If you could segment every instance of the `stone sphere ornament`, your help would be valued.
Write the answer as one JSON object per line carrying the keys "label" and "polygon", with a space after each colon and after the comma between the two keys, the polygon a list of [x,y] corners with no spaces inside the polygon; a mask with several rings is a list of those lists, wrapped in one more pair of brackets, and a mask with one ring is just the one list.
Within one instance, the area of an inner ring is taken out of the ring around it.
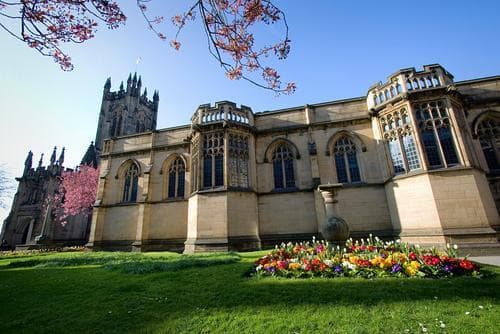
{"label": "stone sphere ornament", "polygon": [[342,244],[348,239],[349,235],[349,227],[346,221],[342,218],[333,214],[332,216],[328,217],[327,218],[321,232],[325,240],[338,244]]}
{"label": "stone sphere ornament", "polygon": [[337,201],[335,198],[338,191],[344,186],[339,183],[337,184],[329,184],[319,185],[318,188],[324,200],[325,206],[325,222],[321,229],[321,232],[323,236],[327,241],[341,245],[349,238],[349,227],[347,223],[344,219],[337,215],[335,208]]}

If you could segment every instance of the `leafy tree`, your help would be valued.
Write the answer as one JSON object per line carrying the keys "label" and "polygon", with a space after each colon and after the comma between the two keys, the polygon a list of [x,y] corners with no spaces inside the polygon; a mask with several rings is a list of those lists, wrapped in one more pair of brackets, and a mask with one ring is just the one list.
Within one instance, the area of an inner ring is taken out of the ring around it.
{"label": "leafy tree", "polygon": [[93,205],[95,201],[96,197],[98,182],[99,171],[91,166],[82,165],[75,171],[66,171],[61,174],[61,182],[58,190],[51,199],[53,204],[56,220],[64,224],[69,217],[82,214],[88,216],[91,214]]}
{"label": "leafy tree", "polygon": [[[263,58],[274,55],[279,59],[286,59],[290,50],[290,41],[288,37],[288,27],[284,13],[269,0],[196,0],[183,14],[173,16],[171,20],[177,31],[170,44],[177,51],[180,47],[179,36],[188,22],[195,21],[198,16],[206,34],[209,52],[220,64],[229,79],[244,79],[260,87],[280,93],[293,93],[296,87],[295,83],[283,84],[277,71],[261,62]],[[61,43],[82,43],[94,37],[100,22],[112,30],[124,24],[127,18],[116,1],[108,0],[32,0],[4,1],[0,0],[0,27],[12,36],[38,51],[43,55],[52,57],[65,70],[72,70],[71,58],[61,48]],[[269,45],[257,46],[255,34],[259,27],[278,23],[282,23],[283,37],[276,42]],[[148,14],[148,6],[153,0],[136,0],[137,6],[144,18],[148,27],[162,40],[167,41],[165,34],[159,31],[158,27],[164,20],[164,16]],[[255,73],[260,73],[262,79],[257,79]]]}

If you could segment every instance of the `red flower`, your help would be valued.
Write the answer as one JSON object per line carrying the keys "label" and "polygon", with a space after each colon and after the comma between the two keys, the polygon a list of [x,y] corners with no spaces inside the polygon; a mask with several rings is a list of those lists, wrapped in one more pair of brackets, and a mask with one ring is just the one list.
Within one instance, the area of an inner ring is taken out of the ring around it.
{"label": "red flower", "polygon": [[358,261],[358,265],[361,267],[371,267],[372,265],[370,261],[368,260],[359,259]]}
{"label": "red flower", "polygon": [[471,262],[467,260],[464,259],[459,262],[459,264],[461,268],[466,270],[471,271],[475,269],[475,265]]}
{"label": "red flower", "polygon": [[422,259],[426,265],[433,266],[435,266],[442,262],[441,261],[439,257],[437,256],[428,255],[424,255],[423,257],[422,255]]}
{"label": "red flower", "polygon": [[278,261],[277,264],[278,268],[283,270],[286,269],[288,264],[287,261]]}
{"label": "red flower", "polygon": [[413,252],[412,251],[409,255],[409,259],[413,261],[416,261],[417,259],[417,255]]}

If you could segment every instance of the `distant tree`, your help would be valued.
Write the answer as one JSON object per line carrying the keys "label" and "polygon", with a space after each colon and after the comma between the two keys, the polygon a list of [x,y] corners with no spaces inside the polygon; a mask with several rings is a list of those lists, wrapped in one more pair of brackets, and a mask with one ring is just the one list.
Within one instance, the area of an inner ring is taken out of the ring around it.
{"label": "distant tree", "polygon": [[10,197],[15,189],[14,186],[14,178],[10,176],[7,172],[7,167],[1,163],[0,168],[0,208],[5,209],[9,208],[9,203],[12,198]]}
{"label": "distant tree", "polygon": [[14,189],[14,185],[13,178],[10,177],[6,171],[6,169],[5,165],[0,165],[0,208],[4,209],[8,208],[8,202],[11,198],[11,194]]}
{"label": "distant tree", "polygon": [[[229,79],[244,79],[260,87],[280,93],[293,93],[296,88],[295,83],[283,84],[276,70],[263,64],[262,59],[274,54],[279,59],[286,59],[290,50],[290,41],[288,37],[288,27],[284,13],[269,0],[195,0],[185,13],[173,16],[172,21],[177,30],[175,37],[170,41],[170,45],[177,50],[180,48],[179,35],[189,21],[194,21],[198,15],[207,37],[209,51],[221,65]],[[116,1],[106,0],[34,0],[4,1],[0,0],[0,27],[12,36],[38,51],[43,55],[52,57],[65,70],[72,70],[71,58],[60,48],[61,43],[82,43],[94,37],[99,22],[104,24],[110,29],[115,29],[126,22],[126,17]],[[276,42],[269,45],[258,46],[255,42],[255,31],[262,26],[278,23],[282,23],[283,37]],[[153,0],[135,0],[149,28],[162,40],[167,40],[166,35],[158,30],[158,25],[165,21],[162,15],[148,15],[148,6]],[[259,71],[262,79],[256,79],[254,73]]]}
{"label": "distant tree", "polygon": [[61,182],[58,190],[51,199],[54,212],[55,212],[56,220],[65,225],[68,217],[74,216],[82,214],[88,216],[91,214],[93,205],[96,199],[99,171],[91,166],[82,165],[76,170],[63,172],[61,176]]}

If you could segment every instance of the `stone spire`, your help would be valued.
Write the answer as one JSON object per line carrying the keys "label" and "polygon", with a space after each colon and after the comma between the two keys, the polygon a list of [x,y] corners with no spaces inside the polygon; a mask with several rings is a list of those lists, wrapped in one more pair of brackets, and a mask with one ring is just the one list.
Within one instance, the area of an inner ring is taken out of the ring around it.
{"label": "stone spire", "polygon": [[42,168],[43,160],[44,153],[41,153],[40,159],[38,163],[38,168]]}
{"label": "stone spire", "polygon": [[24,176],[32,167],[33,158],[33,154],[31,150],[30,150],[25,161],[24,166],[25,164],[24,173],[23,172]]}
{"label": "stone spire", "polygon": [[105,83],[104,87],[107,91],[108,90],[111,88],[111,79],[112,78],[108,77]]}
{"label": "stone spire", "polygon": [[50,166],[53,166],[55,164],[56,158],[56,153],[57,147],[55,146],[52,153],[50,160]]}
{"label": "stone spire", "polygon": [[94,142],[92,141],[87,150],[81,161],[82,166],[83,165],[87,165],[97,168],[97,155],[96,150],[94,144]]}
{"label": "stone spire", "polygon": [[59,157],[58,162],[59,166],[62,166],[64,162],[64,159],[65,147],[63,147]]}

